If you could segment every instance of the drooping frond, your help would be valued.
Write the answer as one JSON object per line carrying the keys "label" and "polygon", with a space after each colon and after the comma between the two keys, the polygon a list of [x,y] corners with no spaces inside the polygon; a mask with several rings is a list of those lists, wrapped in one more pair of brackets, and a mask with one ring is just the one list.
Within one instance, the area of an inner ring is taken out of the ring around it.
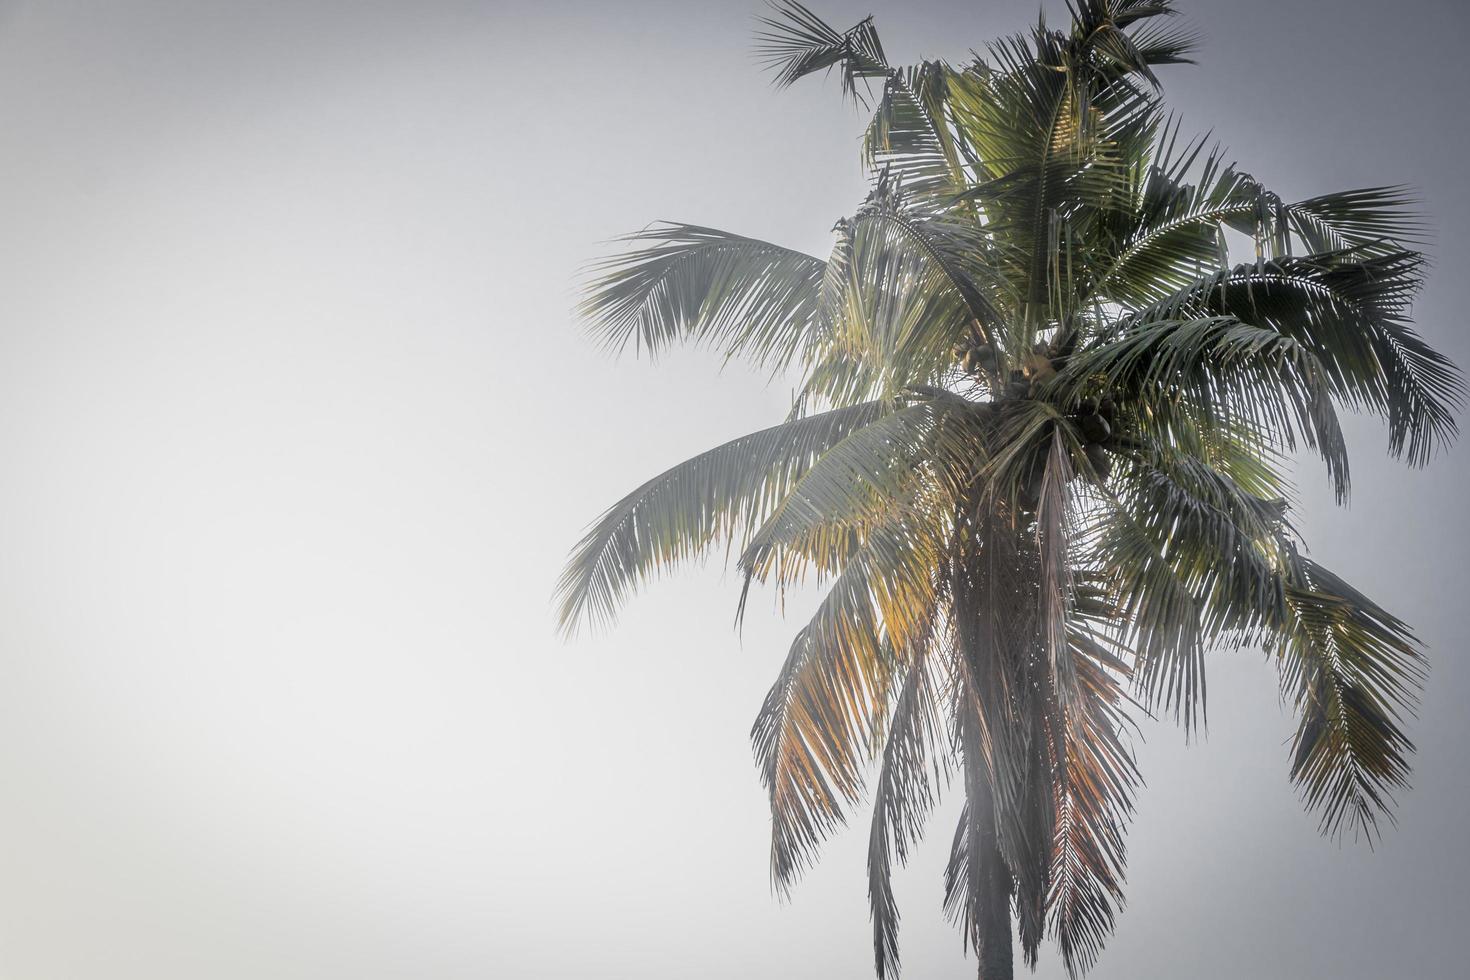
{"label": "drooping frond", "polygon": [[1323,833],[1336,836],[1349,826],[1373,840],[1381,817],[1392,821],[1393,792],[1406,786],[1413,745],[1402,729],[1406,716],[1415,709],[1426,665],[1411,629],[1322,566],[1300,555],[1293,557],[1286,592],[1288,615],[1275,649],[1285,694],[1295,705],[1301,719],[1293,742],[1291,775],[1308,807],[1320,813]]}
{"label": "drooping frond", "polygon": [[621,602],[646,578],[669,565],[697,556],[717,540],[754,526],[783,499],[787,489],[823,452],[853,432],[882,418],[890,408],[882,403],[862,403],[769,428],[735,440],[686,461],[643,484],[608,510],[577,545],[557,586],[559,621],[569,633],[586,620],[601,624],[611,623]]}
{"label": "drooping frond", "polygon": [[1151,538],[1167,551],[1166,559],[1178,581],[1191,593],[1202,618],[1198,625],[1207,644],[1217,645],[1233,633],[1239,642],[1257,642],[1263,628],[1280,621],[1283,614],[1282,559],[1280,543],[1287,502],[1279,497],[1261,498],[1241,488],[1231,477],[1197,455],[1176,452],[1157,444],[1146,444],[1119,476],[1119,492],[1128,498],[1128,511],[1149,529]]}
{"label": "drooping frond", "polygon": [[925,62],[920,65],[890,72],[869,126],[864,135],[863,154],[865,164],[875,173],[887,172],[910,192],[926,196],[934,206],[943,206],[945,196],[952,197],[962,191],[969,178],[960,157],[955,134],[947,118],[947,89],[951,70],[941,62]]}
{"label": "drooping frond", "polygon": [[900,544],[904,550],[934,561],[942,559],[939,550],[930,555],[921,545],[920,530],[936,526],[931,513],[935,498],[964,478],[967,465],[981,449],[974,436],[975,409],[962,399],[937,390],[852,431],[827,449],[788,489],[762,525],[752,531],[738,564],[752,577],[764,578],[774,569],[781,584],[797,580],[801,569],[813,564],[819,572],[829,572],[846,559],[843,550],[849,541],[876,526],[909,526]]}
{"label": "drooping frond", "polygon": [[1064,715],[1086,695],[1081,685],[1071,640],[1075,594],[1073,544],[1075,540],[1077,516],[1071,486],[1076,476],[1073,458],[1083,458],[1083,451],[1071,429],[1063,425],[1053,425],[1044,452],[1036,513],[1034,537],[1037,562],[1038,629],[1049,672],[1049,680],[1059,712]]}
{"label": "drooping frond", "polygon": [[1372,412],[1388,421],[1391,453],[1419,466],[1427,462],[1436,447],[1451,441],[1457,433],[1454,412],[1465,396],[1462,374],[1447,358],[1427,346],[1407,324],[1410,301],[1420,288],[1422,258],[1417,253],[1350,250],[1246,264],[1204,278],[1155,305],[1147,312],[1164,318],[1187,314],[1227,316],[1274,330],[1301,343],[1321,365],[1334,397],[1353,408]]}
{"label": "drooping frond", "polygon": [[1127,737],[1129,703],[1122,686],[1131,669],[1122,652],[1103,634],[1095,634],[1088,625],[1079,622],[1069,637],[1083,695],[1065,708],[1055,838],[1048,897],[1049,929],[1057,942],[1070,975],[1076,977],[1091,967],[1113,927],[1116,913],[1122,904],[1125,857],[1124,832],[1133,809],[1133,796],[1140,779]]}
{"label": "drooping frond", "polygon": [[892,886],[892,870],[895,859],[900,866],[906,863],[911,846],[921,838],[926,820],[936,801],[944,761],[939,699],[944,665],[932,632],[927,642],[915,643],[903,669],[888,723],[888,732],[873,793],[873,809],[868,848],[869,899],[874,933],[875,967],[880,980],[897,975],[899,913]]}
{"label": "drooping frond", "polygon": [[1140,414],[1166,415],[1182,402],[1208,426],[1245,427],[1266,434],[1291,450],[1301,441],[1323,458],[1339,500],[1347,498],[1348,468],[1346,450],[1332,399],[1329,376],[1311,349],[1294,338],[1226,316],[1204,316],[1186,319],[1128,319],[1107,342],[1099,341],[1070,359],[1050,388],[1055,398],[1073,404],[1096,386],[1138,404]]}
{"label": "drooping frond", "polygon": [[759,364],[784,367],[800,352],[817,315],[825,265],[820,259],[770,243],[701,226],[664,222],[624,239],[644,246],[610,257],[593,267],[593,277],[580,308],[597,340],[608,350],[621,351],[631,343],[652,356],[679,342],[705,343],[729,356],[744,356]]}
{"label": "drooping frond", "polygon": [[839,223],[839,238],[818,294],[814,326],[802,351],[806,375],[802,401],[841,404],[866,398],[893,397],[909,387],[938,385],[953,369],[955,343],[986,336],[986,329],[1003,318],[985,286],[994,281],[984,262],[983,239],[967,229],[924,216],[907,207],[900,189],[884,184],[852,219]]}
{"label": "drooping frond", "polygon": [[[1006,294],[1007,284],[994,266],[990,239],[971,224],[945,215],[929,216],[905,207],[904,198],[896,194],[867,205],[854,220],[854,231],[866,235],[864,254],[870,264],[877,255],[905,256],[918,263],[918,275],[929,280],[928,285],[937,292],[953,292],[963,303],[963,315],[958,319],[959,334],[950,333],[953,341],[972,333],[981,342],[991,343],[1003,340],[1000,330],[1012,297]],[[934,331],[944,337],[946,331]]]}
{"label": "drooping frond", "polygon": [[1125,491],[1123,498],[1110,498],[1095,539],[1093,559],[1109,574],[1122,619],[1126,644],[1135,651],[1137,662],[1134,677],[1146,703],[1172,709],[1188,729],[1193,726],[1203,707],[1205,692],[1204,652],[1199,603],[1168,557],[1166,540],[1159,525],[1133,510]]}
{"label": "drooping frond", "polygon": [[820,842],[844,820],[844,808],[858,797],[876,710],[894,667],[894,657],[871,597],[871,587],[881,570],[873,568],[860,552],[833,585],[809,624],[798,634],[780,674],[766,698],[751,733],[762,777],[769,794],[772,820],[771,871],[773,884],[784,891],[814,859]]}

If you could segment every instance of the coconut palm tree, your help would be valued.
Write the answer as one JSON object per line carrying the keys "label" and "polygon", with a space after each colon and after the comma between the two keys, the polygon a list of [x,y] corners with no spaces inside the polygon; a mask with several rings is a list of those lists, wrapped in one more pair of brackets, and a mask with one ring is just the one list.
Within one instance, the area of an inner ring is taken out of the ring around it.
{"label": "coconut palm tree", "polygon": [[1401,188],[1370,188],[1287,202],[1181,129],[1163,110],[1156,68],[1186,61],[1194,42],[1167,0],[1071,0],[1069,25],[1005,37],[968,64],[889,65],[871,19],[839,32],[794,0],[778,0],[758,40],[780,87],[827,70],[873,115],[862,144],[872,193],[836,226],[828,259],[694,224],[655,224],[598,267],[582,309],[604,345],[656,353],[677,342],[699,343],[801,379],[789,418],[673,467],[615,503],[576,546],[558,589],[562,625],[603,624],[649,576],[722,544],[735,546],[746,587],[822,581],[826,596],[796,637],[751,732],[772,815],[771,875],[786,890],[864,792],[870,794],[869,887],[878,976],[896,974],[898,917],[889,876],[919,835],[942,787],[956,786],[964,801],[945,878],[946,907],[976,952],[981,980],[1012,977],[1014,938],[1028,964],[1050,936],[1074,976],[1094,963],[1122,902],[1124,835],[1138,778],[1129,738],[1134,716],[1167,712],[1189,729],[1203,720],[1207,651],[1248,646],[1266,651],[1298,716],[1289,773],[1326,834],[1375,834],[1407,776],[1412,747],[1403,727],[1423,681],[1423,655],[1409,627],[1308,556],[1293,522],[1287,463],[1298,452],[1319,457],[1340,502],[1349,496],[1349,470],[1337,409],[1381,415],[1391,454],[1419,467],[1455,434],[1462,375],[1410,327],[1410,303],[1421,284],[1420,227]]}

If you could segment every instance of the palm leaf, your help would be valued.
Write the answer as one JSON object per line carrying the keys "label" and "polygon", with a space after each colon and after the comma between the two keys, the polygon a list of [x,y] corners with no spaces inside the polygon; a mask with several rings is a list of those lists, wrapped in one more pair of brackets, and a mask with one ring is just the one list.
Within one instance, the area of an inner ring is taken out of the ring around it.
{"label": "palm leaf", "polygon": [[1348,490],[1348,461],[1326,371],[1308,346],[1288,336],[1225,316],[1149,320],[1142,315],[1122,321],[1119,334],[1075,354],[1047,387],[1049,396],[1065,404],[1076,404],[1096,385],[1166,416],[1183,403],[1206,425],[1263,432],[1292,450],[1300,439],[1323,458],[1339,500],[1345,500]]}
{"label": "palm leaf", "polygon": [[593,267],[593,277],[580,310],[592,325],[592,333],[607,350],[622,351],[630,342],[653,357],[678,341],[708,344],[729,356],[738,355],[778,367],[787,365],[802,349],[817,317],[825,266],[820,259],[778,245],[701,226],[665,222],[623,239],[645,246],[610,257]]}
{"label": "palm leaf", "polygon": [[576,546],[559,581],[556,598],[563,631],[572,632],[585,621],[611,624],[622,601],[655,571],[701,554],[715,541],[756,525],[819,455],[851,433],[882,418],[890,409],[884,403],[863,403],[779,425],[742,437],[688,460],[653,478],[609,508]]}
{"label": "palm leaf", "polygon": [[785,662],[758,715],[751,734],[762,778],[769,794],[772,819],[771,872],[773,883],[784,891],[815,858],[820,842],[844,820],[844,807],[855,800],[861,788],[864,750],[871,738],[879,692],[886,690],[894,659],[871,599],[872,570],[860,554],[834,583],[810,623],[797,635]]}
{"label": "palm leaf", "polygon": [[1298,341],[1315,356],[1335,397],[1353,407],[1381,416],[1389,423],[1390,453],[1422,466],[1438,447],[1454,439],[1457,429],[1453,412],[1464,400],[1463,374],[1447,358],[1427,346],[1406,323],[1410,301],[1420,287],[1422,258],[1416,253],[1403,251],[1368,253],[1354,250],[1241,265],[1198,281],[1155,305],[1145,315],[1176,316],[1186,311],[1202,315],[1224,315],[1273,330]]}
{"label": "palm leaf", "polygon": [[1140,779],[1131,749],[1125,739],[1127,699],[1121,686],[1129,671],[1127,663],[1084,625],[1077,626],[1070,637],[1079,680],[1086,695],[1067,708],[1061,767],[1062,787],[1057,798],[1056,828],[1048,897],[1049,927],[1058,944],[1068,971],[1074,978],[1091,967],[1113,927],[1117,908],[1121,907],[1125,860],[1124,830],[1132,812],[1133,796]]}
{"label": "palm leaf", "polygon": [[868,849],[869,898],[874,932],[875,969],[880,979],[897,975],[899,913],[892,886],[892,862],[906,863],[911,847],[922,835],[925,822],[937,799],[943,757],[936,754],[940,748],[939,687],[943,679],[936,677],[940,652],[931,641],[916,643],[904,669],[889,721],[888,732],[874,789],[874,802]]}
{"label": "palm leaf", "polygon": [[1287,592],[1289,615],[1276,649],[1285,694],[1295,703],[1301,719],[1293,742],[1291,775],[1308,807],[1320,813],[1322,832],[1336,836],[1348,826],[1372,839],[1377,835],[1379,818],[1392,819],[1393,792],[1406,786],[1413,745],[1402,729],[1404,716],[1414,710],[1425,671],[1423,656],[1410,629],[1331,572],[1307,558],[1296,555]]}
{"label": "palm leaf", "polygon": [[757,56],[775,74],[777,87],[786,87],[807,75],[837,67],[841,69],[844,94],[855,100],[862,100],[856,88],[859,80],[885,77],[889,72],[881,44],[870,16],[844,32],[837,32],[797,0],[770,0],[775,16],[760,18],[764,30],[757,34]]}

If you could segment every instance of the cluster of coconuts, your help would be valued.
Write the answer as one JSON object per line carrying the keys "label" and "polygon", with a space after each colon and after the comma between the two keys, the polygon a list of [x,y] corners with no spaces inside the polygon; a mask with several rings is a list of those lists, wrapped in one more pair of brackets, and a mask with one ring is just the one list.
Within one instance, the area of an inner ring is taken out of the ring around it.
{"label": "cluster of coconuts", "polygon": [[993,345],[986,343],[978,343],[973,345],[963,345],[955,348],[954,353],[965,373],[973,375],[979,374],[994,375],[999,371],[999,360],[996,349]]}
{"label": "cluster of coconuts", "polygon": [[1112,436],[1116,405],[1110,397],[1105,396],[1099,400],[1088,398],[1081,400],[1074,418],[1077,428],[1084,440],[1084,454],[1089,464],[1100,480],[1107,480],[1112,468],[1112,462],[1104,447]]}
{"label": "cluster of coconuts", "polygon": [[[1085,398],[1081,400],[1071,418],[1083,442],[1083,452],[1092,471],[1100,481],[1105,481],[1111,473],[1112,461],[1104,447],[1113,437],[1116,407],[1112,398],[1105,396],[1100,399]],[[1010,372],[1008,380],[995,394],[1001,399],[1018,400],[1032,396],[1035,384],[1056,375],[1055,353],[1045,341],[1037,343],[1025,358],[1021,367]],[[987,342],[956,347],[955,354],[966,374],[989,376],[994,384],[999,374],[999,358],[995,347]],[[1044,471],[1044,454],[1036,460],[1022,489],[1022,504],[1034,508],[1039,500]]]}
{"label": "cluster of coconuts", "polygon": [[[1070,417],[1083,442],[1083,453],[1092,472],[1099,482],[1106,481],[1112,470],[1112,461],[1104,447],[1112,438],[1115,407],[1112,398],[1104,397],[1100,400],[1083,399]],[[1020,492],[1020,503],[1026,509],[1033,510],[1039,505],[1042,486],[1044,481],[1047,455],[1045,451],[1037,451],[1032,460]]]}

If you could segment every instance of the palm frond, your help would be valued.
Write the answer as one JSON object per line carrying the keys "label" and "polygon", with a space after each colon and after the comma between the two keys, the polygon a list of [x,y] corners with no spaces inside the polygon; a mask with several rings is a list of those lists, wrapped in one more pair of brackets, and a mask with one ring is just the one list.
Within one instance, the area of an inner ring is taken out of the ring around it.
{"label": "palm frond", "polygon": [[1241,427],[1267,434],[1291,450],[1301,441],[1322,456],[1339,501],[1347,499],[1349,480],[1346,448],[1331,396],[1330,379],[1314,353],[1303,343],[1291,337],[1226,316],[1150,320],[1142,315],[1122,321],[1119,335],[1100,340],[1071,357],[1047,389],[1051,398],[1074,405],[1097,385],[1154,413],[1168,413],[1182,402],[1208,426]]}
{"label": "palm frond", "polygon": [[1196,455],[1173,452],[1154,443],[1125,468],[1118,481],[1127,509],[1147,527],[1153,540],[1167,549],[1167,560],[1179,582],[1195,597],[1203,640],[1211,645],[1234,633],[1237,644],[1259,641],[1263,629],[1280,622],[1284,612],[1280,543],[1287,502],[1280,498],[1260,498],[1242,489],[1234,480]]}
{"label": "palm frond", "polygon": [[769,792],[772,821],[771,870],[773,884],[783,892],[815,858],[820,844],[845,818],[845,807],[855,801],[861,789],[866,746],[871,742],[880,692],[887,690],[895,657],[870,594],[877,576],[860,552],[837,579],[808,625],[799,632],[750,732],[763,782]]}
{"label": "palm frond", "polygon": [[1193,183],[1184,181],[1203,149],[1202,140],[1188,144],[1176,157],[1174,151],[1178,124],[1166,128],[1157,155],[1138,188],[1137,197],[1121,214],[1116,243],[1109,242],[1109,256],[1092,289],[1094,294],[1136,309],[1196,282],[1203,272],[1225,264],[1226,246],[1221,227],[1231,219],[1253,215],[1259,209],[1259,186],[1248,176],[1224,164],[1218,146],[1205,155]]}
{"label": "palm frond", "polygon": [[836,67],[841,69],[844,94],[857,101],[863,100],[856,87],[859,80],[887,77],[890,70],[871,17],[866,18],[846,31],[838,32],[797,0],[770,0],[774,16],[760,18],[764,30],[757,34],[757,56],[775,74],[777,87],[783,88],[808,75]]}
{"label": "palm frond", "polygon": [[1259,188],[1261,203],[1258,213],[1249,217],[1235,217],[1231,225],[1244,233],[1267,239],[1285,240],[1285,236],[1292,235],[1306,253],[1325,253],[1352,250],[1366,254],[1401,251],[1423,242],[1427,234],[1424,218],[1415,211],[1416,201],[1409,189],[1401,186],[1383,186],[1340,191],[1289,204],[1264,188]]}
{"label": "palm frond", "polygon": [[[960,398],[939,392],[904,406],[852,431],[825,450],[799,478],[792,482],[763,524],[752,532],[738,563],[749,577],[764,578],[774,569],[781,584],[795,579],[800,569],[814,561],[823,572],[842,559],[842,549],[851,536],[876,526],[891,525],[925,511],[913,505],[922,489],[955,485],[978,450],[972,409]],[[907,550],[938,560],[939,554],[924,555],[912,528],[902,543]]]}
{"label": "palm frond", "polygon": [[1123,835],[1133,807],[1133,796],[1140,781],[1133,753],[1126,739],[1128,700],[1121,687],[1130,670],[1125,659],[1081,622],[1070,631],[1073,658],[1084,695],[1066,708],[1055,837],[1048,896],[1049,928],[1059,945],[1067,971],[1073,978],[1090,969],[1114,925],[1116,910],[1121,907],[1126,851]]}
{"label": "palm frond", "polygon": [[1127,646],[1135,651],[1136,665],[1133,676],[1147,706],[1161,705],[1173,711],[1188,731],[1203,710],[1206,691],[1200,604],[1167,557],[1168,543],[1160,528],[1134,512],[1127,501],[1108,497],[1109,506],[1098,520],[1092,556],[1099,570],[1108,577],[1123,624],[1122,631]]}
{"label": "palm frond", "polygon": [[1064,713],[1083,697],[1070,639],[1072,610],[1074,605],[1073,558],[1070,549],[1075,537],[1076,518],[1069,489],[1074,477],[1072,457],[1082,455],[1082,449],[1068,426],[1054,425],[1044,459],[1035,527],[1040,607],[1038,617],[1042,641],[1049,661],[1050,679]]}
{"label": "palm frond", "polygon": [[937,330],[933,332],[953,343],[972,333],[983,343],[994,343],[1004,338],[998,335],[1005,317],[1004,305],[993,298],[998,292],[1004,298],[1006,285],[997,269],[990,264],[990,239],[968,222],[953,220],[943,215],[928,217],[910,212],[899,203],[883,203],[864,208],[854,220],[854,232],[863,235],[864,254],[870,264],[873,255],[913,257],[923,265],[921,275],[937,275],[932,288],[953,291],[963,302],[967,317],[957,318],[960,332]]}
{"label": "palm frond", "polygon": [[1448,358],[1428,347],[1407,323],[1410,302],[1421,286],[1422,256],[1402,251],[1369,253],[1353,250],[1246,264],[1211,275],[1157,303],[1144,315],[1175,316],[1186,314],[1228,316],[1274,330],[1301,343],[1321,365],[1333,395],[1345,404],[1383,417],[1389,425],[1389,452],[1419,466],[1427,462],[1435,450],[1456,436],[1455,410],[1464,402],[1464,376]]}
{"label": "palm frond", "polygon": [[607,510],[574,548],[557,586],[558,619],[567,634],[585,622],[611,624],[622,601],[653,573],[702,554],[715,541],[752,528],[782,499],[789,488],[823,452],[853,432],[884,417],[892,406],[877,402],[857,404],[775,426],[732,441],[675,466],[639,487]]}
{"label": "palm frond", "polygon": [[819,311],[825,265],[820,259],[778,245],[701,226],[663,222],[623,239],[645,246],[606,258],[592,268],[592,279],[580,308],[595,338],[608,350],[621,351],[631,343],[652,357],[679,341],[708,344],[729,356],[739,355],[777,367],[787,366],[802,349]]}
{"label": "palm frond", "polygon": [[972,286],[973,258],[964,270],[940,249],[935,229],[920,225],[891,200],[870,201],[852,221],[841,224],[840,255],[835,252],[820,292],[817,325],[803,354],[807,372],[803,398],[838,404],[868,398],[895,397],[906,388],[936,384],[954,369],[954,343],[977,331],[976,311],[969,304],[984,302]]}
{"label": "palm frond", "polygon": [[902,673],[902,678],[889,720],[888,732],[876,781],[868,850],[869,899],[874,933],[875,970],[880,979],[897,976],[899,913],[892,886],[892,866],[906,864],[911,846],[921,838],[927,818],[937,800],[944,759],[940,740],[939,691],[944,678],[935,675],[943,668],[932,634],[928,642],[916,643]]}
{"label": "palm frond", "polygon": [[925,62],[912,68],[897,70],[889,74],[863,141],[863,159],[868,168],[875,173],[888,172],[910,192],[941,199],[958,193],[968,181],[955,142],[955,135],[948,122],[946,105],[949,70],[941,62]]}
{"label": "palm frond", "polygon": [[1301,719],[1293,742],[1291,775],[1309,808],[1320,813],[1322,833],[1336,836],[1348,826],[1374,840],[1382,817],[1392,821],[1393,792],[1406,786],[1413,745],[1402,729],[1405,716],[1415,709],[1426,666],[1417,641],[1407,626],[1325,568],[1303,556],[1295,556],[1286,592],[1289,615],[1276,648],[1284,692],[1296,705]]}

